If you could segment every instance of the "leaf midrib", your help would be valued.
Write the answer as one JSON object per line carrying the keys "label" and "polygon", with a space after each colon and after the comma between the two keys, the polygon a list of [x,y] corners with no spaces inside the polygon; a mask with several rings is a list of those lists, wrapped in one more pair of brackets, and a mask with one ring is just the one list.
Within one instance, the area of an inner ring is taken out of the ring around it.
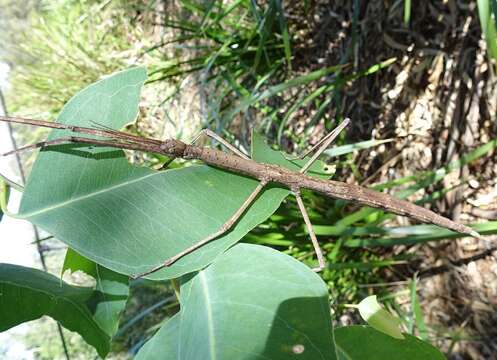
{"label": "leaf midrib", "polygon": [[40,210],[25,214],[21,213],[20,212],[19,216],[26,218],[37,216],[63,207],[73,203],[92,198],[93,197],[116,189],[130,185],[134,183],[139,182],[154,176],[162,174],[159,172],[154,172],[144,176],[120,183],[119,184],[104,188],[100,190],[93,192],[77,197],[48,206]]}
{"label": "leaf midrib", "polygon": [[209,343],[209,351],[211,360],[217,359],[216,358],[215,342],[214,335],[214,325],[212,313],[212,305],[210,300],[210,296],[208,286],[204,272],[201,272],[198,274],[202,289],[205,299],[206,312],[207,316],[207,320]]}

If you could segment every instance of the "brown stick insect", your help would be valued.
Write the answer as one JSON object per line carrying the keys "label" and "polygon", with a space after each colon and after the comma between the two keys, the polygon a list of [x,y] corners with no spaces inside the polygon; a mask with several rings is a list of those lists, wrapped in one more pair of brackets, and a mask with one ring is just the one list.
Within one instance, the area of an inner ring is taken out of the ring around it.
{"label": "brown stick insect", "polygon": [[[359,186],[337,181],[320,179],[306,175],[309,168],[345,127],[350,123],[350,119],[345,120],[307,152],[297,158],[303,158],[313,152],[315,153],[297,173],[277,165],[256,162],[215,133],[206,129],[201,131],[189,145],[174,139],[159,140],[141,137],[106,128],[90,128],[23,118],[0,116],[0,121],[52,128],[69,130],[73,132],[97,136],[104,139],[97,139],[75,136],[61,138],[29,145],[2,155],[8,155],[18,151],[39,148],[66,143],[82,143],[99,146],[106,146],[162,154],[171,158],[198,159],[211,166],[252,177],[259,181],[258,185],[241,206],[217,231],[151,269],[132,277],[137,278],[150,274],[170,265],[174,262],[227,232],[243,215],[266,185],[271,182],[282,185],[290,189],[295,197],[313,245],[319,266],[312,270],[321,271],[325,266],[325,261],[300,193],[301,189],[308,189],[322,194],[328,197],[355,202],[359,204],[382,209],[403,216],[407,216],[425,223],[431,223],[464,234],[480,238],[477,232],[466,226],[439,215],[430,210],[380,192],[375,191]],[[219,150],[193,145],[202,134],[218,141],[229,149],[233,154],[229,154]]]}

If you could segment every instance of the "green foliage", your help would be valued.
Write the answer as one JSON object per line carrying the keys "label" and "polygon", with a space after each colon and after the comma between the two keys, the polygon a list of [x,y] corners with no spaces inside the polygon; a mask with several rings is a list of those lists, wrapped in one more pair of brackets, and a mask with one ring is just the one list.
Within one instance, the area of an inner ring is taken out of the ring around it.
{"label": "green foliage", "polygon": [[494,61],[497,61],[497,36],[496,32],[497,22],[497,6],[494,0],[477,0],[479,16],[482,32],[487,43],[487,50],[490,58],[494,59]]}
{"label": "green foliage", "polygon": [[411,0],[404,0],[404,24],[405,26],[409,26],[411,14]]}
{"label": "green foliage", "polygon": [[352,144],[348,144],[331,148],[324,151],[323,154],[331,158],[337,157],[341,155],[349,154],[355,151],[363,150],[377,146],[382,144],[389,143],[393,141],[393,139],[384,139],[382,140],[370,140],[359,142]]}
{"label": "green foliage", "polygon": [[92,310],[93,316],[99,324],[102,329],[111,337],[115,334],[118,328],[119,318],[125,306],[129,294],[128,277],[114,272],[83,257],[70,248],[67,251],[62,271],[62,275],[67,270],[74,272],[81,271],[92,277],[96,283],[95,287],[101,295],[102,299],[94,304]]}
{"label": "green foliage", "polygon": [[[331,293],[338,303],[353,302],[368,295],[356,285],[360,283],[381,282],[380,271],[384,268],[409,261],[409,255],[403,253],[388,259],[367,250],[379,247],[390,247],[402,244],[419,244],[431,241],[439,241],[458,238],[463,235],[432,225],[419,225],[399,227],[383,226],[384,222],[391,220],[393,216],[377,209],[365,208],[351,210],[348,203],[341,201],[334,201],[306,192],[304,199],[308,206],[312,223],[328,262],[328,269],[321,274],[327,283]],[[259,244],[278,247],[287,253],[303,261],[311,262],[314,254],[299,213],[295,203],[289,198],[271,218],[269,222],[248,234],[246,238]],[[422,172],[374,186],[376,190],[392,189],[402,185],[404,190],[391,192],[397,197],[404,198],[417,192],[437,185],[449,174],[460,169],[463,165],[476,164],[494,151],[497,146],[497,140],[492,140],[469,152],[458,159],[441,168]],[[335,155],[344,155],[364,146],[372,146],[374,142],[364,142],[364,144],[347,145],[334,148],[325,152],[328,156]],[[486,235],[497,233],[497,221],[488,222],[471,225],[480,233]],[[436,200],[452,189],[445,189],[422,199],[418,204],[428,203]],[[337,168],[353,165],[334,158],[334,164]]]}
{"label": "green foliage", "polygon": [[[230,91],[242,92],[246,91],[245,87],[252,87],[263,77],[270,73],[273,74],[283,69],[285,65],[290,66],[291,58],[290,42],[282,7],[280,0],[270,0],[263,6],[247,0],[235,1],[228,5],[218,1],[200,2],[181,0],[179,5],[181,10],[164,21],[163,27],[177,30],[177,35],[169,40],[150,48],[148,52],[159,51],[171,43],[190,44],[184,51],[178,50],[171,59],[151,72],[151,81],[157,81],[188,74],[197,71],[205,72],[204,76],[225,80],[232,83]],[[195,51],[191,56],[192,47]]]}
{"label": "green foliage", "polygon": [[245,128],[249,124],[265,134],[276,134],[277,141],[281,143],[284,136],[292,136],[288,132],[291,121],[304,109],[317,109],[316,114],[307,126],[311,127],[321,122],[334,123],[327,110],[338,89],[348,82],[371,74],[391,64],[392,59],[374,64],[360,71],[354,72],[347,68],[347,64],[320,68],[313,71],[303,70],[297,71],[292,66],[293,57],[290,32],[285,13],[299,7],[300,3],[285,3],[286,10],[280,0],[273,0],[261,3],[248,0],[225,2],[216,1],[202,2],[184,0],[180,2],[180,11],[174,12],[162,24],[172,36],[159,44],[152,46],[146,53],[155,56],[157,52],[166,55],[166,59],[151,65],[150,82],[173,80],[178,82],[178,96],[182,95],[182,87],[189,75],[195,73],[196,86],[204,101],[207,126],[222,131],[229,128],[231,124],[241,122]]}
{"label": "green foliage", "polygon": [[[46,230],[88,258],[121,273],[134,274],[147,270],[217,230],[240,206],[256,186],[258,181],[205,166],[194,166],[165,172],[133,167],[126,160],[122,151],[113,149],[84,147],[77,145],[67,145],[42,151],[33,168],[31,179],[26,187],[18,216],[28,219]],[[138,91],[144,78],[144,70],[132,69],[101,81],[83,91],[68,103],[59,117],[59,121],[84,126],[92,126],[92,120],[98,118],[101,125],[119,128],[135,117],[138,101]],[[172,278],[204,267],[221,252],[243,237],[246,233],[273,213],[290,190],[273,187],[264,192],[233,230],[202,248],[197,253],[186,256],[173,265],[150,277],[156,278]],[[262,162],[283,164],[295,170],[301,162],[289,162],[280,154],[265,148],[265,143],[254,136],[253,145],[261,148],[253,150],[254,159]],[[67,131],[51,132],[50,139],[67,136]],[[212,207],[221,198],[230,200],[221,207]],[[66,175],[58,177],[48,175],[59,172],[62,167]],[[123,202],[131,204],[136,211],[130,212],[128,207],[123,207]],[[317,170],[325,165],[317,163],[313,168]],[[114,246],[118,238],[120,247]],[[74,121],[74,113],[79,115]]]}
{"label": "green foliage", "polygon": [[3,210],[6,209],[6,208],[8,201],[10,190],[10,189],[6,182],[0,177],[0,222],[2,219],[4,214]]}
{"label": "green foliage", "polygon": [[414,277],[410,284],[410,293],[412,313],[412,319],[410,327],[411,332],[414,336],[414,323],[418,331],[420,339],[426,341],[428,338],[427,330],[418,296],[417,293],[418,284],[418,280]]}
{"label": "green foliage", "polygon": [[397,339],[405,339],[399,328],[401,322],[399,318],[397,318],[381,307],[377,300],[376,295],[372,295],[362,300],[357,306],[362,318],[373,328],[390,336]]}
{"label": "green foliage", "polygon": [[[128,58],[139,51],[133,47],[133,40],[143,35],[140,28],[131,26],[126,6],[120,1],[41,1],[36,3],[24,0],[24,4],[9,3],[4,5],[7,12],[1,15],[0,19],[4,23],[0,56],[12,66],[11,84],[16,90],[15,95],[7,94],[10,112],[21,112],[25,114],[42,113],[44,117],[54,117],[73,94],[85,86],[98,80],[102,74],[108,74],[124,68],[130,64]],[[35,96],[38,100],[35,107],[32,100]]]}
{"label": "green foliage", "polygon": [[[251,109],[259,113],[276,112],[276,107],[257,97],[273,85],[281,84],[293,77],[291,40],[282,0],[272,0],[261,3],[248,0],[242,0],[226,2],[216,1],[206,2],[183,0],[178,2],[179,8],[171,13],[161,24],[168,35],[161,43],[151,46],[145,53],[155,58],[161,56],[165,57],[151,65],[150,82],[169,80],[178,84],[176,93],[170,96],[181,96],[186,78],[195,80],[195,89],[204,100],[207,125],[217,129],[226,129],[235,119],[231,116],[240,104],[251,103]],[[236,118],[244,122],[253,117],[247,112]],[[187,88],[187,96],[191,95],[192,88]],[[297,82],[291,87],[297,87]]]}
{"label": "green foliage", "polygon": [[[109,338],[116,333],[118,317],[128,297],[127,277],[113,272],[105,267],[127,274],[144,270],[192,243],[215,230],[233,213],[255,185],[256,181],[205,166],[194,166],[160,172],[129,166],[120,150],[71,144],[48,148],[41,152],[24,192],[20,214],[71,245],[62,270],[82,271],[96,279],[96,289],[71,286],[52,276],[36,270],[6,265],[0,268],[0,278],[8,306],[2,308],[3,329],[46,314],[55,318],[64,326],[79,333],[104,356],[109,350]],[[157,354],[162,350],[181,351],[181,357],[232,358],[241,353],[273,358],[334,359],[335,354],[328,296],[325,284],[310,268],[291,257],[266,247],[246,244],[238,245],[224,251],[274,212],[280,203],[289,193],[288,189],[271,187],[260,196],[233,231],[194,253],[153,278],[158,279],[182,275],[179,301],[181,309],[178,315],[173,316],[143,349],[143,354]],[[97,116],[102,126],[121,127],[136,116],[140,89],[145,79],[144,69],[134,68],[111,76],[90,86],[78,94],[64,108],[58,120],[72,123],[73,113],[78,115],[76,124],[86,126]],[[297,170],[303,161],[289,161],[280,153],[269,149],[260,136],[254,134],[252,156],[256,161],[279,164]],[[407,351],[423,352],[427,345],[407,339]],[[328,177],[323,163],[318,162],[311,171],[315,176]],[[349,351],[349,339],[341,340],[340,346],[342,355]],[[53,131],[49,139],[64,136],[64,132]],[[75,309],[84,315],[84,321],[73,315]],[[368,345],[385,340],[374,338]],[[213,206],[222,200],[223,206]],[[176,229],[170,238],[171,229]]]}
{"label": "green foliage", "polygon": [[0,264],[0,291],[2,302],[0,309],[0,332],[24,322],[36,319],[42,316],[47,315],[59,321],[61,325],[70,330],[78,332],[88,343],[95,347],[99,354],[103,357],[109,352],[111,335],[104,330],[107,320],[101,317],[94,316],[94,307],[105,307],[114,301],[120,301],[125,300],[126,296],[120,296],[114,297],[103,292],[99,289],[72,286],[49,274],[38,270],[9,264]]}
{"label": "green foliage", "polygon": [[[21,7],[22,18],[33,26],[31,32],[14,31],[9,48],[22,55],[14,72],[15,96],[9,96],[12,111],[57,114],[68,98],[85,85],[134,61],[144,61],[153,56],[151,82],[178,80],[178,87],[189,74],[195,73],[207,107],[206,121],[221,132],[233,122],[258,120],[258,127],[281,143],[285,137],[291,137],[296,147],[303,147],[305,136],[296,137],[287,131],[300,110],[307,107],[317,110],[308,125],[308,130],[320,122],[328,126],[332,121],[328,109],[337,97],[337,91],[347,82],[377,71],[389,63],[384,61],[352,75],[347,65],[315,70],[295,69],[290,33],[280,0],[255,3],[249,0],[196,2],[183,0],[181,11],[169,15],[163,24],[166,35],[162,43],[153,45],[138,57],[134,39],[148,40],[139,27],[128,26],[131,18],[125,1],[61,1],[44,6],[30,18],[31,0]],[[157,174],[150,170],[131,167],[125,162],[122,151],[84,146],[61,146],[42,153],[23,201],[25,215],[62,239],[96,263],[86,259],[75,261],[73,249],[68,252],[67,266],[95,275],[100,263],[127,274],[146,270],[188,244],[217,229],[253,188],[254,181],[204,167],[194,167]],[[388,258],[374,253],[375,247],[422,243],[461,236],[434,226],[424,225],[392,228],[383,226],[392,216],[377,210],[352,208],[342,201],[331,201],[306,192],[304,196],[317,234],[322,242],[329,268],[321,275],[338,303],[366,295],[357,284],[379,281],[381,269],[409,261],[409,255],[402,254]],[[188,264],[169,273],[165,270],[152,279],[172,277],[202,268],[239,239],[278,248],[310,265],[314,263],[314,255],[304,225],[293,200],[289,199],[262,225],[254,227],[270,215],[287,194],[288,190],[272,188],[264,194],[229,236],[225,236],[185,260]],[[465,156],[460,163],[434,171],[421,173],[378,186],[381,190],[401,186],[409,187],[396,195],[404,197],[437,184],[449,173],[486,155],[495,148],[497,141],[491,141]],[[105,105],[99,94],[81,109],[95,108],[80,123],[92,126],[91,119],[118,129],[135,116],[124,113],[135,106],[136,98],[112,105],[112,111],[118,108],[121,118],[107,122],[99,113]],[[491,56],[495,57],[495,1],[478,1],[482,26]],[[269,151],[259,135],[254,134],[252,149],[255,159],[290,166],[278,153]],[[176,314],[149,344],[167,342],[172,346],[178,342],[176,330],[181,320]],[[381,143],[370,141],[328,150],[326,155],[337,156]],[[423,324],[414,283],[411,296],[415,321],[421,337]],[[59,120],[77,124],[80,120],[79,106],[71,106]],[[482,234],[497,233],[497,221],[474,226]],[[452,189],[444,189],[422,199],[420,203],[434,201]],[[156,5],[134,2],[128,5],[143,13]],[[404,2],[404,23],[410,22],[411,0]],[[356,165],[349,160],[334,160],[338,168]],[[230,194],[230,202],[219,207],[219,198]],[[193,236],[192,223],[203,231]],[[365,346],[356,351],[374,352]],[[43,216],[28,216],[40,210]],[[173,38],[169,38],[169,30],[175,30]],[[35,108],[33,98],[40,99]]]}
{"label": "green foliage", "polygon": [[[156,336],[144,348],[138,358],[147,358],[145,354],[166,354],[171,349],[180,353],[182,359],[233,359],[248,356],[276,359],[334,359],[334,352],[331,319],[326,286],[319,277],[307,267],[293,258],[266,247],[246,244],[239,244],[218,257],[211,266],[195,274],[182,279],[180,302],[181,312],[166,323]],[[178,327],[179,331],[173,336],[174,342],[164,337],[172,333],[171,327]]]}
{"label": "green foliage", "polygon": [[441,352],[429,344],[420,340],[413,336],[405,334],[405,340],[399,340],[366,326],[348,326],[335,329],[335,338],[339,360],[357,360],[361,359],[376,360],[392,359],[413,360],[425,359],[436,360],[444,360],[445,358]]}

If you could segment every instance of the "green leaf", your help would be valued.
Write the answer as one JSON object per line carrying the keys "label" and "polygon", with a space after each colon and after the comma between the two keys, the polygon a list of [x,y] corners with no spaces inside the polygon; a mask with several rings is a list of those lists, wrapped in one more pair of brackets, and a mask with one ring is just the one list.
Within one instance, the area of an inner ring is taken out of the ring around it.
{"label": "green leaf", "polygon": [[[259,162],[279,165],[293,171],[299,171],[307,162],[310,158],[292,160],[285,157],[283,152],[271,150],[266,143],[263,136],[257,133],[253,132],[251,138],[252,143],[251,158]],[[327,170],[328,166],[324,162],[317,160],[312,165],[307,172],[307,174],[324,179],[328,179],[331,173]],[[287,188],[282,188],[287,194],[290,192]]]}
{"label": "green leaf", "polygon": [[[144,347],[138,358],[143,359],[147,358],[145,354],[165,354],[169,351],[179,351],[183,360],[210,359],[300,359],[304,360],[329,359],[336,359],[333,341],[333,334],[327,288],[321,278],[300,262],[271,248],[248,244],[238,244],[221,255],[207,268],[182,280],[180,301],[181,305],[180,324],[173,317]],[[180,328],[175,334],[172,327]],[[178,347],[171,346],[175,340]]]}
{"label": "green leaf", "polygon": [[384,139],[382,140],[369,140],[335,147],[324,151],[324,154],[330,157],[334,157],[360,150],[366,149],[394,141],[394,139]]}
{"label": "green leaf", "polygon": [[397,339],[405,339],[399,328],[400,320],[381,307],[377,300],[376,295],[372,295],[362,300],[357,306],[361,316],[368,324],[377,330]]}
{"label": "green leaf", "polygon": [[157,332],[140,350],[136,355],[134,359],[137,360],[155,360],[178,359],[179,355],[178,346],[179,342],[180,322],[180,314],[178,313],[166,321],[164,325]]}
{"label": "green leaf", "polygon": [[23,192],[23,187],[12,181],[7,178],[0,173],[0,222],[2,219],[4,214],[13,215],[8,211],[7,207],[10,195],[10,193],[12,188],[20,192]]}
{"label": "green leaf", "polygon": [[21,323],[39,318],[44,315],[48,315],[56,320],[64,327],[81,335],[87,343],[95,347],[100,356],[104,357],[109,352],[110,344],[110,338],[95,318],[94,309],[99,306],[99,301],[112,295],[88,288],[69,285],[53,275],[35,269],[9,264],[0,264],[0,331],[4,331]]}
{"label": "green leaf", "polygon": [[428,343],[424,342],[413,336],[405,334],[405,340],[396,339],[382,333],[368,326],[347,326],[335,329],[335,342],[340,360],[382,360],[391,359],[414,360],[445,360],[444,355],[437,349]]}
{"label": "green leaf", "polygon": [[[126,274],[134,274],[146,271],[216,231],[232,216],[258,184],[256,180],[206,166],[196,166],[159,172],[129,165],[121,150],[76,144],[50,147],[41,152],[34,166],[23,196],[19,215],[36,224],[67,244],[81,255],[114,271]],[[92,121],[116,129],[133,120],[137,113],[140,87],[145,79],[144,69],[132,69],[114,75],[92,85],[79,93],[64,108],[58,122],[84,126],[93,126]],[[173,278],[205,267],[220,253],[235,243],[254,227],[270,216],[288,194],[288,190],[273,186],[266,189],[230,232],[181,259],[168,268],[148,277],[158,279]],[[253,151],[255,160],[268,163],[277,161],[295,170],[297,165],[284,159],[280,153],[270,150],[256,134]],[[67,131],[56,130],[51,133],[50,139],[67,136]],[[320,163],[312,167],[314,172],[324,164]]]}
{"label": "green leaf", "polygon": [[[416,225],[414,226],[385,228],[369,227],[360,228],[360,227],[340,229],[338,228],[327,228],[328,232],[336,234],[346,234],[362,236],[367,236],[367,231],[379,234],[390,234],[394,236],[390,237],[361,238],[354,238],[345,240],[343,245],[349,247],[371,247],[376,246],[387,247],[405,244],[419,244],[431,241],[438,241],[463,237],[466,235],[457,233],[433,225]],[[491,235],[497,233],[497,221],[486,221],[488,222],[471,225],[472,228],[482,235]],[[398,235],[405,235],[399,238]]]}
{"label": "green leaf", "polygon": [[304,265],[293,258],[266,247],[247,244],[239,244],[226,252],[207,268],[184,282],[181,287],[181,302],[180,351],[184,359],[228,359],[239,358],[243,355],[248,356],[275,359],[332,359],[334,352],[332,340],[332,328],[327,289],[321,278]]}
{"label": "green leaf", "polygon": [[92,277],[96,280],[96,284],[95,288],[101,296],[94,305],[93,316],[103,330],[111,337],[115,334],[118,328],[120,315],[126,304],[129,294],[128,277],[117,273],[93,262],[69,248],[66,254],[62,271],[62,275],[67,269],[72,272],[81,271]]}

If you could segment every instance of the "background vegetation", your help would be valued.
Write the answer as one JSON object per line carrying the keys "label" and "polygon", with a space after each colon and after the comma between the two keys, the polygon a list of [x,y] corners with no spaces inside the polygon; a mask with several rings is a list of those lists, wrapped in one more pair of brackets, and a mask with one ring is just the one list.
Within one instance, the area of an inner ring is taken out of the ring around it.
{"label": "background vegetation", "polygon": [[[146,65],[149,73],[138,122],[127,130],[148,136],[189,138],[202,127],[209,127],[242,148],[249,149],[251,127],[263,133],[274,146],[296,154],[315,142],[345,117],[351,117],[352,125],[338,142],[346,146],[326,152],[337,179],[374,187],[420,203],[459,221],[477,223],[479,232],[490,235],[497,231],[497,166],[495,162],[497,97],[495,86],[495,25],[491,2],[422,2],[411,8],[410,1],[340,1],[330,2],[232,1],[8,1],[2,0],[0,19],[1,56],[12,68],[6,102],[11,113],[54,119],[65,102],[80,89],[107,74],[135,65]],[[456,237],[435,227],[414,225],[406,219],[305,193],[305,199],[330,266],[322,275],[336,304],[336,322],[347,323],[358,321],[344,306],[375,292],[404,319],[406,328],[445,350],[453,358],[487,358],[495,353],[496,275],[491,235],[484,242],[472,239],[452,240]],[[114,354],[135,353],[163,320],[176,312],[178,303],[162,295],[169,285],[137,281],[132,284],[132,298],[118,335]],[[295,203],[288,200],[269,220],[250,233],[244,241],[272,246],[312,265],[314,256]],[[47,331],[36,330],[26,341],[40,347],[40,358],[61,356],[58,340]],[[51,270],[58,274],[61,264],[61,245],[52,239],[46,242]],[[164,159],[150,155],[130,154],[130,161],[157,167]],[[20,129],[16,134],[20,143],[33,142],[44,134]],[[68,347],[75,357],[85,345],[71,338]],[[28,169],[31,160],[23,159]]]}

